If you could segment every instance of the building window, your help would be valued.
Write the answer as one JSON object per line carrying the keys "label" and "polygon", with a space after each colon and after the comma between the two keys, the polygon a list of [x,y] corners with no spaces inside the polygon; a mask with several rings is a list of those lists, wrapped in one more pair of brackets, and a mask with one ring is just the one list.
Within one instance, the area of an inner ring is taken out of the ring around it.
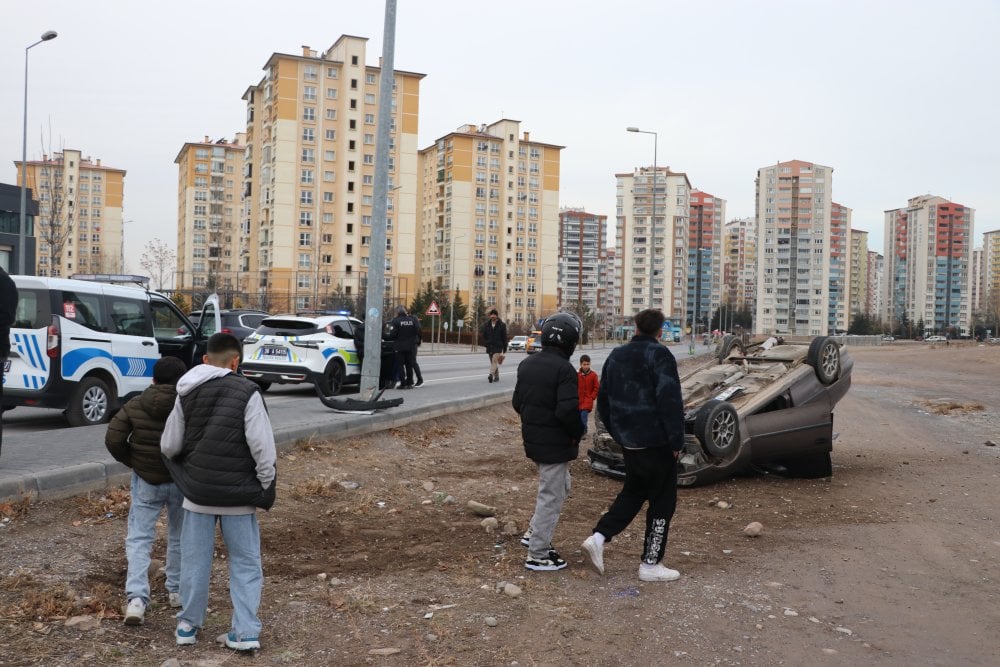
{"label": "building window", "polygon": [[311,265],[311,255],[308,253],[299,253],[298,258],[298,266],[301,268],[309,268]]}
{"label": "building window", "polygon": [[338,78],[338,69],[335,67],[327,67],[326,72],[326,77],[335,79]]}
{"label": "building window", "polygon": [[304,247],[311,246],[311,233],[304,232],[299,234],[299,246]]}
{"label": "building window", "polygon": [[374,73],[368,72],[370,73],[366,73],[366,83],[369,84],[375,84],[376,82],[376,77]]}
{"label": "building window", "polygon": [[302,140],[310,143],[314,142],[314,128],[310,127],[303,127]]}
{"label": "building window", "polygon": [[303,86],[303,99],[306,101],[316,101],[316,86]]}
{"label": "building window", "polygon": [[301,161],[304,163],[308,163],[310,164],[315,162],[315,156],[314,149],[310,148],[303,148],[301,155]]}
{"label": "building window", "polygon": [[300,225],[307,226],[312,226],[312,212],[304,211],[300,213],[300,217],[299,221]]}
{"label": "building window", "polygon": [[301,175],[300,182],[303,184],[312,184],[314,180],[314,174],[313,170],[309,169],[304,169],[301,171]]}
{"label": "building window", "polygon": [[336,139],[336,133],[335,129],[326,129],[325,132],[325,136],[324,134],[326,140],[331,140],[331,141]]}
{"label": "building window", "polygon": [[327,88],[326,91],[326,98],[331,100],[337,98],[337,89],[335,88]]}
{"label": "building window", "polygon": [[300,204],[312,204],[313,198],[313,194],[311,190],[302,190],[300,193]]}
{"label": "building window", "polygon": [[324,150],[324,161],[333,161],[337,158],[334,150]]}
{"label": "building window", "polygon": [[334,200],[333,192],[325,191],[323,193],[323,201],[326,203],[332,203]]}
{"label": "building window", "polygon": [[366,93],[364,98],[366,104],[374,105],[376,102],[376,97],[374,93]]}
{"label": "building window", "polygon": [[369,113],[364,114],[364,120],[365,124],[370,125],[374,125],[376,121],[375,118],[375,114]]}
{"label": "building window", "polygon": [[336,120],[337,114],[337,109],[325,109],[325,118],[328,120]]}
{"label": "building window", "polygon": [[315,121],[315,107],[304,107],[303,112],[303,121]]}

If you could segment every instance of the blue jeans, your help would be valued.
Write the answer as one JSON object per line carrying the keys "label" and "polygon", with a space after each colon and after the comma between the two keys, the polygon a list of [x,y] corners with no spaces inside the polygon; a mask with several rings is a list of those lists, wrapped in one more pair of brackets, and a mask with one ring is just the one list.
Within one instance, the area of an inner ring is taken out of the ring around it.
{"label": "blue jeans", "polygon": [[147,605],[150,599],[149,570],[152,549],[156,534],[156,524],[162,509],[166,507],[167,515],[166,589],[170,592],[178,592],[180,587],[181,535],[184,512],[182,508],[183,496],[175,484],[171,482],[157,485],[147,482],[133,471],[131,482],[131,505],[128,518],[128,533],[126,539],[126,553],[128,562],[126,584],[126,596],[128,600],[140,597]]}
{"label": "blue jeans", "polygon": [[590,410],[581,409],[579,410],[583,428],[583,434],[586,434],[588,431],[588,426]]}
{"label": "blue jeans", "polygon": [[260,603],[263,581],[261,560],[259,527],[255,513],[240,515],[220,515],[204,514],[186,510],[181,540],[183,567],[181,574],[181,591],[182,609],[177,616],[196,628],[203,626],[206,614],[215,540],[215,527],[217,520],[220,525],[228,554],[229,570],[229,588],[233,611],[230,629],[239,640],[259,636],[262,625],[257,613]]}

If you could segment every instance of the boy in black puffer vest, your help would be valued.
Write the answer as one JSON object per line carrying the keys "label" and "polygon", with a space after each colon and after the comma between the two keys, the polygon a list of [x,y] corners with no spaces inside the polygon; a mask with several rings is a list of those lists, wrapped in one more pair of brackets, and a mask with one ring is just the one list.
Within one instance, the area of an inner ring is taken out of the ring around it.
{"label": "boy in black puffer vest", "polygon": [[163,463],[160,451],[160,439],[166,420],[173,408],[176,396],[175,384],[186,371],[184,363],[177,358],[165,357],[156,362],[153,369],[153,384],[140,395],[128,401],[110,422],[105,438],[106,447],[115,459],[132,469],[131,496],[126,543],[126,552],[128,564],[125,589],[127,604],[124,621],[126,625],[141,625],[150,599],[149,571],[151,552],[156,535],[156,523],[163,508],[167,511],[166,587],[170,607],[180,607],[179,581],[180,573],[180,538],[183,519],[182,496]]}
{"label": "boy in black puffer vest", "polygon": [[240,359],[240,343],[233,335],[219,332],[210,337],[203,365],[195,366],[177,382],[177,400],[161,438],[161,450],[174,479],[184,496],[185,519],[182,534],[181,610],[174,636],[178,645],[194,644],[207,612],[216,523],[220,524],[229,559],[229,586],[233,615],[225,646],[242,651],[260,648],[259,635],[262,625],[258,615],[263,581],[257,508],[270,509],[275,499],[276,456],[273,432],[259,389],[253,382],[236,374]]}

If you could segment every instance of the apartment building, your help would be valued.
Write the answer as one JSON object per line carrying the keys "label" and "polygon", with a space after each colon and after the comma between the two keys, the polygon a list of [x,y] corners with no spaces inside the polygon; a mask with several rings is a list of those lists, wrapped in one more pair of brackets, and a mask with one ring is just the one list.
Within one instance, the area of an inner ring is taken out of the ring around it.
{"label": "apartment building", "polygon": [[828,303],[828,334],[846,333],[851,313],[849,309],[850,252],[851,209],[832,201],[831,206],[828,250],[829,278]]}
{"label": "apartment building", "polygon": [[755,321],[758,333],[816,336],[827,334],[830,328],[830,253],[832,202],[832,168],[804,161],[792,160],[759,169],[756,182],[757,236],[757,283],[759,287]]}
{"label": "apartment building", "polygon": [[440,282],[452,291],[456,291],[464,303],[473,304],[480,296],[487,307],[496,307],[507,322],[528,326],[557,309],[559,270],[559,190],[561,146],[536,141],[520,129],[520,120],[502,119],[490,124],[462,126],[418,152],[421,178],[416,252],[420,285]]}
{"label": "apartment building", "polygon": [[713,312],[720,306],[722,289],[723,227],[726,201],[708,193],[695,189],[690,192],[690,208],[687,247],[687,277],[686,324],[697,323],[695,334],[706,331]]}
{"label": "apartment building", "polygon": [[[980,307],[980,312],[987,316],[990,323],[996,323],[1000,318],[1000,230],[995,230],[984,233],[983,237],[984,243],[982,251],[982,273]],[[998,334],[998,330],[994,330],[994,334]]]}
{"label": "apartment building", "polygon": [[[883,303],[884,255],[875,251],[868,251],[867,275],[866,312],[870,317],[881,318],[885,309]],[[888,323],[883,321],[884,331],[889,332]]]}
{"label": "apartment building", "polygon": [[617,269],[617,250],[614,246],[606,248],[606,256],[602,272],[605,283],[605,296],[602,309],[604,328],[605,332],[612,332],[616,322],[616,314],[618,310],[618,300],[620,293],[620,287],[617,281],[619,273]]}
{"label": "apartment building", "polygon": [[590,213],[578,208],[565,208],[559,211],[559,263],[557,295],[557,307],[580,310],[579,304],[583,305],[586,310],[597,315],[606,300],[606,280],[604,275],[607,259],[606,248],[607,216]]}
{"label": "apartment building", "polygon": [[22,163],[17,160],[19,186],[25,171],[28,186],[34,193],[39,205],[34,232],[36,243],[36,264],[33,270],[36,275],[69,277],[78,273],[124,273],[125,263],[123,239],[123,203],[125,170],[102,165],[100,159],[93,160],[78,150],[67,149],[35,161],[28,161],[26,171],[21,168]]}
{"label": "apartment building", "polygon": [[974,322],[977,315],[983,314],[986,301],[984,297],[985,292],[986,278],[983,262],[985,253],[983,248],[975,248],[972,252],[970,266],[970,309]]}
{"label": "apartment building", "polygon": [[248,269],[240,217],[244,167],[245,135],[239,132],[232,141],[225,139],[211,140],[206,136],[203,142],[184,143],[174,161],[178,166],[177,263],[175,284],[178,289],[201,289],[218,292],[226,307],[231,307],[237,302],[248,306],[238,286],[240,275]]}
{"label": "apartment building", "polygon": [[[367,38],[343,35],[328,49],[320,53],[304,45],[301,55],[273,53],[264,66],[264,77],[243,94],[247,107],[242,219],[248,252],[240,289],[259,296],[259,306],[279,310],[322,308],[365,293],[374,201],[375,145],[381,68],[366,64]],[[417,140],[420,74],[396,69],[393,75],[385,265],[386,301],[409,304],[418,289],[414,251],[417,191]]]}
{"label": "apartment building", "polygon": [[907,207],[885,211],[885,235],[886,249],[883,294],[886,311],[884,317],[893,327],[906,326],[907,334],[944,333],[951,326],[960,334],[968,333],[971,321],[970,294],[970,267],[974,235],[974,209],[929,194],[909,199]]}
{"label": "apartment building", "polygon": [[688,290],[688,249],[691,184],[686,174],[672,171],[667,167],[638,167],[632,173],[616,173],[616,241],[619,291],[617,317],[626,325],[635,313],[649,307],[661,308],[673,326],[682,326],[686,321],[686,306]]}
{"label": "apartment building", "polygon": [[724,303],[740,309],[755,310],[757,288],[756,265],[757,260],[756,243],[756,217],[733,219],[725,224],[723,247],[723,270],[720,304]]}
{"label": "apartment building", "polygon": [[848,259],[847,299],[848,327],[856,314],[867,314],[868,282],[868,232],[863,230],[850,229],[850,245]]}

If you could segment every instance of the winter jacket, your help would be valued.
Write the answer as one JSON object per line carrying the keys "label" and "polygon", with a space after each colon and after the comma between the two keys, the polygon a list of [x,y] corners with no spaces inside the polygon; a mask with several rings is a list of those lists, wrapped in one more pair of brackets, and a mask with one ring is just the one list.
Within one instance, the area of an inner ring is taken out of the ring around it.
{"label": "winter jacket", "polygon": [[16,316],[16,310],[18,299],[18,292],[12,278],[0,266],[0,360],[8,357],[10,349],[9,333]]}
{"label": "winter jacket", "polygon": [[394,343],[394,349],[396,352],[413,350],[420,345],[421,329],[420,322],[418,318],[412,315],[396,316],[391,322],[390,327],[390,336]]}
{"label": "winter jacket", "polygon": [[209,514],[251,514],[256,506],[269,510],[275,499],[275,449],[273,433],[259,390],[254,383],[234,374],[228,369],[205,364],[194,367],[178,381],[176,401],[161,438],[161,449],[172,476],[185,498],[184,507],[191,511]]}
{"label": "winter jacket", "polygon": [[520,416],[522,437],[526,455],[536,463],[561,463],[574,460],[578,456],[579,442],[584,430],[578,408],[577,372],[569,362],[567,354],[557,347],[545,346],[540,353],[528,357],[518,365],[517,378],[511,405]]}
{"label": "winter jacket", "polygon": [[598,413],[613,439],[624,448],[669,448],[676,451],[682,450],[684,443],[684,412],[678,373],[675,360],[670,351],[653,337],[639,334],[633,337],[629,343],[614,349],[603,364],[597,403]]}
{"label": "winter jacket", "polygon": [[599,389],[599,382],[597,374],[592,370],[588,370],[586,374],[582,372],[578,372],[578,409],[582,410],[593,411],[594,402],[597,398]]}
{"label": "winter jacket", "polygon": [[160,442],[165,423],[174,406],[176,395],[176,386],[171,384],[154,384],[126,403],[110,422],[105,437],[105,443],[108,450],[116,460],[133,469],[136,474],[150,484],[156,485],[173,482],[161,456]]}
{"label": "winter jacket", "polygon": [[487,353],[491,355],[497,353],[501,353],[506,354],[508,340],[506,327],[505,323],[498,318],[495,324],[489,321],[485,322],[480,332]]}

